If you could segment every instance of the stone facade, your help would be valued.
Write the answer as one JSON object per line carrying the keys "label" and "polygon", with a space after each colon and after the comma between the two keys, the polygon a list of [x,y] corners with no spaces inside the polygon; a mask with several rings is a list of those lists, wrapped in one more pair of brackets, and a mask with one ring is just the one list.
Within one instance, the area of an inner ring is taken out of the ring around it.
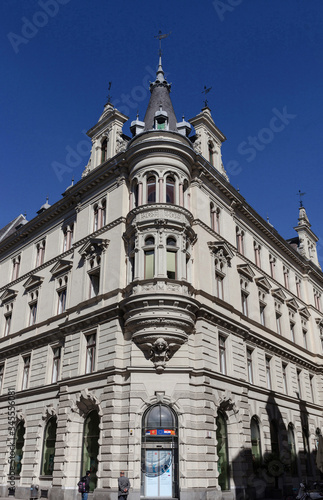
{"label": "stone facade", "polygon": [[[91,467],[94,484],[93,498],[117,500],[117,478],[123,469],[132,481],[129,499],[167,496],[185,499],[262,498],[298,485],[300,478],[314,480],[320,476],[315,464],[315,451],[323,423],[323,376],[322,365],[323,321],[321,297],[323,278],[317,258],[316,242],[303,206],[300,211],[297,237],[287,242],[253,210],[229,182],[221,160],[221,145],[225,137],[215,125],[208,107],[191,120],[197,134],[190,136],[189,122],[176,123],[168,95],[170,86],[163,78],[161,60],[156,80],[151,86],[152,98],[148,115],[155,118],[153,129],[138,120],[131,123],[132,139],[125,135],[122,128],[127,119],[108,102],[98,123],[88,133],[93,143],[91,157],[81,180],[65,192],[61,200],[51,206],[47,203],[31,221],[25,221],[0,242],[1,338],[0,385],[0,496],[7,496],[11,443],[15,429],[22,429],[23,439],[17,439],[10,478],[17,498],[29,498],[31,483],[53,500],[75,500],[78,494],[76,486],[84,467]],[[147,411],[155,408],[172,416],[174,425],[151,427]],[[155,453],[164,469],[155,474],[149,459]],[[98,430],[86,430],[90,414],[99,420]],[[47,441],[48,423],[55,422],[55,438]],[[154,116],[157,91],[159,103]]]}

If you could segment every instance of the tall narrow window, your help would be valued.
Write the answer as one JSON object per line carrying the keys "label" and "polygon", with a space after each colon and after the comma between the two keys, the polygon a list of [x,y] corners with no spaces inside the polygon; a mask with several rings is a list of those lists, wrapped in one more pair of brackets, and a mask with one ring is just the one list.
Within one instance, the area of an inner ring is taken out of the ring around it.
{"label": "tall narrow window", "polygon": [[147,203],[155,203],[156,201],[156,179],[154,176],[150,176],[147,180]]}
{"label": "tall narrow window", "polygon": [[219,338],[219,357],[220,373],[225,374],[226,374],[226,339],[224,336],[220,335]]}
{"label": "tall narrow window", "polygon": [[87,344],[86,353],[86,373],[92,373],[95,369],[95,364],[96,344],[96,334],[91,334],[86,337]]}
{"label": "tall narrow window", "polygon": [[0,394],[2,394],[3,383],[4,379],[4,364],[0,364]]}
{"label": "tall narrow window", "polygon": [[145,245],[144,256],[145,264],[144,262],[145,268],[145,279],[150,279],[154,277],[155,269],[155,251],[154,244],[155,242],[153,237],[147,237],[145,240]]}
{"label": "tall narrow window", "polygon": [[167,277],[171,279],[176,279],[177,277],[177,257],[176,242],[175,238],[169,237],[167,239],[167,251],[166,249],[167,255]]}
{"label": "tall narrow window", "polygon": [[99,453],[100,422],[100,418],[96,410],[92,410],[88,415],[84,423],[83,443],[82,458],[82,462],[81,475],[85,476],[87,470],[90,470],[91,472],[89,484],[91,493],[97,486],[98,455]]}
{"label": "tall narrow window", "polygon": [[241,290],[241,295],[242,313],[246,316],[248,316],[248,294],[245,290]]}
{"label": "tall narrow window", "polygon": [[309,375],[310,388],[311,396],[311,400],[314,404],[315,403],[315,399],[314,394],[315,394],[314,387],[314,377],[313,375]]}
{"label": "tall narrow window", "polygon": [[4,317],[5,321],[4,336],[8,336],[10,334],[12,318],[12,310],[8,305],[8,310],[5,314]]}
{"label": "tall narrow window", "polygon": [[30,370],[30,355],[27,356],[23,357],[23,371],[22,386],[22,390],[28,389]]}
{"label": "tall narrow window", "polygon": [[280,336],[281,334],[281,314],[277,312],[275,313],[276,315],[276,326],[277,332]]}
{"label": "tall narrow window", "polygon": [[289,269],[287,269],[284,265],[283,269],[284,277],[284,286],[287,288],[285,289],[289,289]]}
{"label": "tall narrow window", "polygon": [[292,342],[295,342],[295,324],[292,322],[290,322],[290,333]]}
{"label": "tall narrow window", "polygon": [[101,163],[105,162],[107,159],[107,138],[106,138],[102,141],[101,146]]}
{"label": "tall narrow window", "polygon": [[90,280],[90,298],[96,297],[99,293],[100,289],[100,270],[101,258],[98,254],[97,256],[90,259],[90,269],[88,272]]}
{"label": "tall narrow window", "polygon": [[169,203],[174,204],[175,202],[175,181],[172,177],[168,176],[167,175],[166,182],[166,203]]}
{"label": "tall narrow window", "polygon": [[244,233],[241,229],[237,227],[236,230],[236,238],[237,250],[242,254],[244,254]]}
{"label": "tall narrow window", "polygon": [[38,291],[36,290],[37,291],[31,293],[30,295],[29,310],[30,308],[29,319],[29,326],[35,325],[37,316],[38,296]]}
{"label": "tall narrow window", "polygon": [[100,228],[106,225],[106,199],[103,199],[101,202],[101,213]]}
{"label": "tall narrow window", "polygon": [[271,372],[271,358],[267,356],[266,355],[265,360],[266,374],[266,378],[267,388],[271,390],[272,389]]}
{"label": "tall narrow window", "polygon": [[99,229],[99,209],[98,205],[95,205],[93,208],[94,212],[93,210],[93,231],[95,231]]}
{"label": "tall narrow window", "polygon": [[15,474],[16,476],[20,476],[21,471],[22,467],[22,461],[24,450],[24,443],[25,427],[23,422],[20,422],[17,427],[16,429],[15,436],[15,459],[14,457],[15,465]]}
{"label": "tall narrow window", "polygon": [[298,473],[297,460],[296,448],[295,444],[294,429],[292,424],[288,424],[288,445],[290,457],[290,472],[292,477],[297,477]]}
{"label": "tall narrow window", "polygon": [[36,244],[36,267],[37,267],[43,264],[44,260],[45,249],[46,241],[44,240]]}
{"label": "tall narrow window", "polygon": [[228,451],[227,427],[224,415],[220,412],[219,412],[216,419],[216,424],[217,428],[216,430],[217,448],[218,464],[217,462],[218,472],[218,483],[222,490],[229,490],[230,486],[229,464]]}
{"label": "tall narrow window", "polygon": [[224,277],[222,273],[221,274],[216,270],[215,274],[216,288],[216,295],[219,299],[223,300],[224,295],[223,294],[223,281]]}
{"label": "tall narrow window", "polygon": [[301,298],[301,281],[299,277],[297,275],[295,279],[296,285],[296,289],[297,297],[300,298]]}
{"label": "tall narrow window", "polygon": [[260,256],[261,246],[256,242],[254,242],[254,248],[255,258],[255,262],[256,266],[261,267],[261,263]]}
{"label": "tall narrow window", "polygon": [[52,383],[56,383],[58,381],[60,372],[61,354],[61,347],[54,347],[53,350],[53,362],[52,377],[51,381]]}
{"label": "tall narrow window", "polygon": [[296,370],[297,380],[297,388],[298,390],[296,394],[299,399],[302,399],[301,382],[301,370]]}
{"label": "tall narrow window", "polygon": [[209,161],[212,166],[214,166],[214,147],[212,142],[210,141],[208,144],[209,157]]}
{"label": "tall narrow window", "polygon": [[305,349],[308,349],[307,340],[307,332],[304,328],[302,331],[303,335],[303,344]]}
{"label": "tall narrow window", "polygon": [[259,306],[260,312],[260,321],[261,325],[265,326],[265,312],[266,304],[265,304],[261,302],[260,302]]}
{"label": "tall narrow window", "polygon": [[271,255],[269,255],[270,272],[272,278],[275,278],[275,272],[276,258]]}
{"label": "tall narrow window", "polygon": [[252,417],[250,426],[251,434],[251,446],[252,458],[254,473],[258,470],[261,465],[262,461],[261,447],[261,443],[259,425],[257,420],[256,417]]}
{"label": "tall narrow window", "polygon": [[287,382],[287,365],[286,363],[282,363],[282,377],[283,387],[283,391],[286,395],[288,393]]}
{"label": "tall narrow window", "polygon": [[41,466],[41,475],[46,476],[53,476],[54,464],[55,450],[57,427],[57,417],[51,417],[47,422],[44,434],[43,447],[42,461]]}
{"label": "tall narrow window", "polygon": [[313,292],[314,290],[314,303],[316,308],[320,311],[321,311],[321,296],[319,292],[314,289]]}
{"label": "tall narrow window", "polygon": [[248,348],[247,349],[247,365],[248,379],[249,383],[253,384],[253,372],[252,353],[253,355],[252,349]]}
{"label": "tall narrow window", "polygon": [[58,289],[57,287],[58,301],[57,314],[61,314],[61,313],[65,312],[66,308],[67,286],[67,282],[68,278],[66,275],[64,278],[60,278],[58,281]]}

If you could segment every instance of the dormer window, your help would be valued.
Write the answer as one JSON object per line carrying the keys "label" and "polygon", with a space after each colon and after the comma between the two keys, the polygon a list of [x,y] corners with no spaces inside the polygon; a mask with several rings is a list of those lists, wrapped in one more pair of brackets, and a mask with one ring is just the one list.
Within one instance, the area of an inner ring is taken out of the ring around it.
{"label": "dormer window", "polygon": [[160,110],[155,113],[154,125],[156,130],[167,130],[168,128],[168,115],[166,111],[163,111],[162,106],[161,104],[159,109]]}

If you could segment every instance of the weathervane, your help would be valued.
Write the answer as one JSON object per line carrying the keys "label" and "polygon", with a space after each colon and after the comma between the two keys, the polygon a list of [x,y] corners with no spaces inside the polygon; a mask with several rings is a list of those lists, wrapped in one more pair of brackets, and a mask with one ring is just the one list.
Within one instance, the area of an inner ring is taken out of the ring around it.
{"label": "weathervane", "polygon": [[108,91],[108,97],[107,95],[108,100],[107,103],[110,103],[111,101],[111,97],[110,93],[112,82],[109,82]]}
{"label": "weathervane", "polygon": [[302,197],[307,193],[303,192],[303,194],[300,189],[299,192],[298,191],[297,196],[301,197],[300,198],[300,207],[303,207]]}
{"label": "weathervane", "polygon": [[161,45],[161,40],[166,38],[172,33],[170,32],[166,34],[163,34],[161,30],[160,29],[158,35],[157,35],[153,37],[159,39],[159,56],[163,55],[162,54]]}
{"label": "weathervane", "polygon": [[212,88],[213,87],[206,88],[208,87],[204,86],[204,90],[201,92],[205,94],[205,98],[204,103],[205,107],[207,107],[208,102],[206,98],[206,94],[209,93]]}

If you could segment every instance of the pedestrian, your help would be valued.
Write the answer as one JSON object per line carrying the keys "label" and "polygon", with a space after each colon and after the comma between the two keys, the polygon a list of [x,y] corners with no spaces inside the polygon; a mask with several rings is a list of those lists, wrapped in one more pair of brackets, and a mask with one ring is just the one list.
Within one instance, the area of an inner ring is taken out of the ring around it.
{"label": "pedestrian", "polygon": [[82,500],[87,500],[90,487],[90,476],[91,472],[92,471],[88,470],[86,471],[86,475],[82,477],[80,482],[85,483],[85,493],[83,490],[82,495]]}
{"label": "pedestrian", "polygon": [[127,500],[127,496],[129,492],[130,484],[128,477],[126,477],[124,471],[122,471],[120,472],[120,476],[118,479],[118,500]]}

